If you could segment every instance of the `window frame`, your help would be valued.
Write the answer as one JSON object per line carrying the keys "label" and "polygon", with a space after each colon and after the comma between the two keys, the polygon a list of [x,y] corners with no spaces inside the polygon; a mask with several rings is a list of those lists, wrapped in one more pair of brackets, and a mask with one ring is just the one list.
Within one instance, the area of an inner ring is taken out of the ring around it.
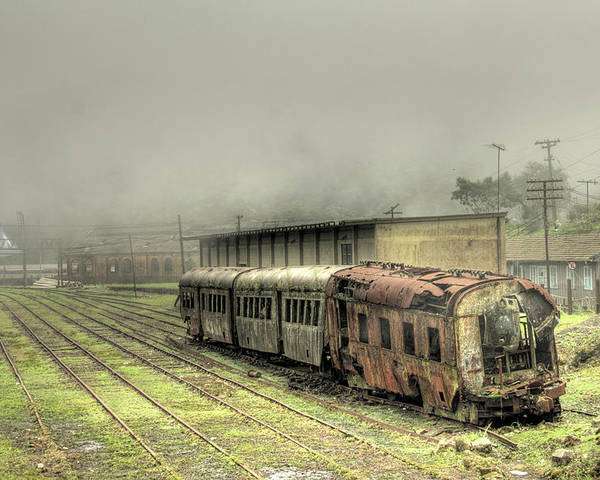
{"label": "window frame", "polygon": [[[384,317],[379,317],[380,335],[380,344],[382,349],[392,350],[392,333],[389,319]],[[384,336],[384,331],[386,331],[388,335]],[[386,328],[382,327],[386,324]],[[387,336],[387,342],[385,340]]]}
{"label": "window frame", "polygon": [[360,312],[357,313],[358,327],[358,342],[369,345],[369,318],[367,314]]}
{"label": "window frame", "polygon": [[[427,326],[428,350],[428,359],[432,361],[441,362],[441,351],[440,332],[438,327],[433,327]],[[435,343],[437,344],[437,353],[434,358],[432,355],[432,339],[435,339]],[[435,332],[433,336],[432,337],[432,332]]]}
{"label": "window frame", "polygon": [[[413,323],[409,322],[402,322],[403,349],[403,353],[407,355],[416,356],[416,350],[415,331]],[[411,344],[410,345],[410,349],[407,349],[407,345]],[[410,336],[406,335],[410,330]],[[410,342],[407,342],[407,338],[410,338]]]}
{"label": "window frame", "polygon": [[589,291],[593,291],[594,287],[593,270],[591,266],[589,265],[584,265],[583,268],[583,290]]}

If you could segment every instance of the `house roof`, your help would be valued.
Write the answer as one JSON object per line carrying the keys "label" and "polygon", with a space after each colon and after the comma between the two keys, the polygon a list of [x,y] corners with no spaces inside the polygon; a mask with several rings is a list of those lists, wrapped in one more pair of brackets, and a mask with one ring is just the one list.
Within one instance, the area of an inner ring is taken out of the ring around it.
{"label": "house roof", "polygon": [[[549,235],[549,256],[551,261],[591,261],[600,256],[600,233],[589,233],[585,234],[573,234]],[[545,244],[543,235],[531,235],[506,239],[506,257],[508,261],[545,261]]]}

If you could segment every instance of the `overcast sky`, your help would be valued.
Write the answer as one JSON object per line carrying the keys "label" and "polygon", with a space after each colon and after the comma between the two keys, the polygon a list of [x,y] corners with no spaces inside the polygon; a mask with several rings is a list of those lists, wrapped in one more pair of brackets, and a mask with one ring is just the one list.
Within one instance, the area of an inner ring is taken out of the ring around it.
{"label": "overcast sky", "polygon": [[587,155],[600,148],[600,63],[596,60],[600,43],[600,2],[596,1],[477,1],[251,0],[127,1],[1,0],[0,7],[0,222],[14,223],[16,209],[24,211],[30,222],[52,223],[172,221],[177,212],[198,223],[235,221],[234,214],[243,213],[248,221],[374,216],[393,203],[400,203],[407,215],[450,213],[460,210],[449,198],[457,175],[494,175],[496,154],[482,145],[499,141],[509,148],[502,162],[516,169],[544,155],[532,142],[541,137],[559,137],[563,140],[554,153],[574,179],[600,176],[600,153]]}

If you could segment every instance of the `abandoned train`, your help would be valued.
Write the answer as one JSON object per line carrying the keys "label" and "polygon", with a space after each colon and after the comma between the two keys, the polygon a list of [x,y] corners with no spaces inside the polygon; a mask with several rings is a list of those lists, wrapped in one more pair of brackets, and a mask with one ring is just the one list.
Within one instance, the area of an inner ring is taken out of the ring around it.
{"label": "abandoned train", "polygon": [[289,359],[306,364],[348,385],[394,396],[421,405],[425,412],[478,424],[497,419],[551,417],[560,412],[559,398],[565,391],[565,385],[559,376],[554,330],[558,317],[558,308],[545,290],[525,279],[480,272],[452,271],[371,262],[358,266],[306,266],[275,268],[220,267],[197,268],[184,274],[180,282],[180,311],[190,336]]}

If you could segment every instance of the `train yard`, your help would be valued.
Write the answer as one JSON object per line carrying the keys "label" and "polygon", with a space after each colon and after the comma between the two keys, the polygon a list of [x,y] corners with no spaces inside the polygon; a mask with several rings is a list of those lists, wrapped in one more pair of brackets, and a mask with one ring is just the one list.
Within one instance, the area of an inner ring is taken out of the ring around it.
{"label": "train yard", "polygon": [[[7,434],[0,445],[0,471],[4,478],[160,478],[270,478],[274,479],[401,478],[508,478],[526,472],[529,478],[542,478],[551,466],[523,440],[532,438],[529,431],[516,428],[503,435],[491,436],[492,444],[482,449],[455,447],[488,437],[484,433],[454,422],[424,416],[403,407],[383,402],[365,402],[344,391],[294,390],[288,388],[289,372],[208,347],[184,344],[184,329],[175,310],[170,307],[173,298],[156,296],[136,301],[127,297],[92,291],[65,292],[7,289],[0,291],[0,336],[3,360],[0,371],[3,395],[0,399],[0,428]],[[567,413],[576,425],[583,424],[579,414]],[[555,437],[565,428],[558,424]]]}

